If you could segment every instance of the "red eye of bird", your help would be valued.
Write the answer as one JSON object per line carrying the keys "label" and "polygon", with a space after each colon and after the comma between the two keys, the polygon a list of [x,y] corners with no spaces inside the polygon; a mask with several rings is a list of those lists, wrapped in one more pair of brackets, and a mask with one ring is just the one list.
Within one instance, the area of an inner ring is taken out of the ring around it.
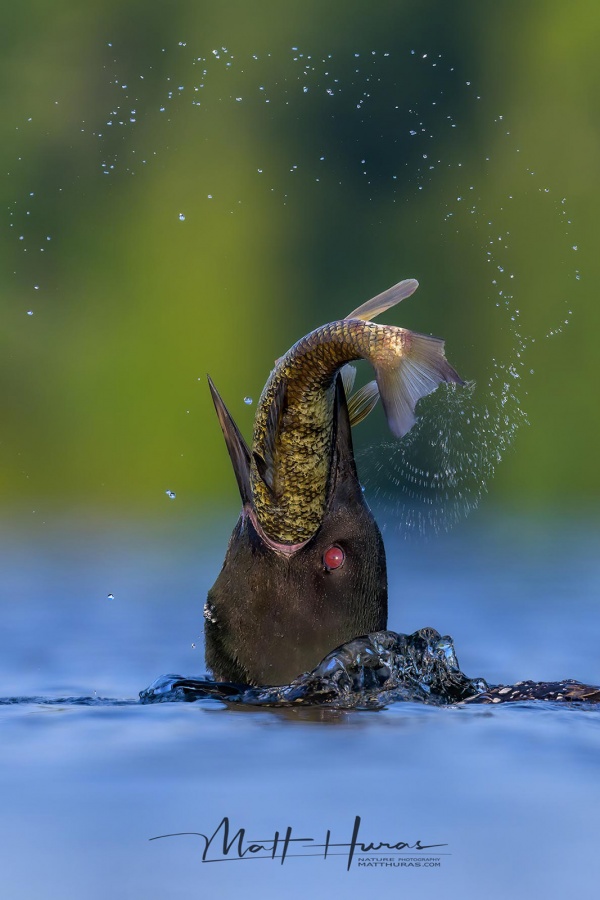
{"label": "red eye of bird", "polygon": [[343,565],[345,558],[345,553],[338,545],[333,545],[324,552],[323,559],[325,567],[329,570],[337,569]]}

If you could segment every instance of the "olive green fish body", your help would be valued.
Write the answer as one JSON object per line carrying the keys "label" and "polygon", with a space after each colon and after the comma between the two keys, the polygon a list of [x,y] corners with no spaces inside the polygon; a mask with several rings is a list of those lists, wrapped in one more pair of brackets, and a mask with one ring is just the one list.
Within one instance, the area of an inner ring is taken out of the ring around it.
{"label": "olive green fish body", "polygon": [[401,328],[352,319],[333,322],[319,328],[300,340],[279,360],[266,385],[257,408],[252,445],[251,482],[254,506],[259,523],[267,535],[277,542],[293,544],[308,540],[317,530],[322,519],[326,501],[333,427],[334,384],[336,375],[346,363],[363,358],[371,362],[376,370],[394,366],[410,342],[411,333]]}

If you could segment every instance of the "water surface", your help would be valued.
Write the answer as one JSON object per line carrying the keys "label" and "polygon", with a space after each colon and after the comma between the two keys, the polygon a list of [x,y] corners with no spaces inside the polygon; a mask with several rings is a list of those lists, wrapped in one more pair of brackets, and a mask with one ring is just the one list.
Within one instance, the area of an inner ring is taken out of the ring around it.
{"label": "water surface", "polygon": [[[2,556],[3,588],[2,697],[102,697],[122,702],[91,705],[24,703],[0,706],[3,857],[1,895],[19,900],[38,897],[137,898],[320,896],[335,890],[418,892],[423,895],[507,897],[589,895],[598,874],[596,839],[600,822],[600,713],[577,705],[528,703],[490,708],[434,708],[402,702],[381,711],[229,708],[217,701],[140,706],[137,693],[165,671],[199,674],[204,670],[200,635],[203,597],[220,564],[229,523],[206,535],[195,521],[169,531],[130,523],[118,528],[82,527],[73,522],[27,534],[5,524]],[[390,627],[408,632],[428,624],[453,636],[463,672],[497,682],[573,678],[596,683],[600,621],[596,607],[600,577],[597,526],[589,522],[479,521],[421,546],[388,538],[391,591]],[[202,864],[200,839],[192,835],[152,841],[151,837],[178,832],[214,832],[224,815],[256,840],[291,825],[297,835],[348,843],[357,814],[365,840],[441,843],[439,868],[347,867],[345,856],[250,860]]]}

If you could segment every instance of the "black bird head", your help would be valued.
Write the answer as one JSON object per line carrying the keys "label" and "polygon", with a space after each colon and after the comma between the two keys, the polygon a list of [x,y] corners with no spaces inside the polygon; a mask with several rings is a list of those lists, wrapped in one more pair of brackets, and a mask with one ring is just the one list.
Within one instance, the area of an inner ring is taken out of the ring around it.
{"label": "black bird head", "polygon": [[380,531],[365,501],[356,472],[347,403],[339,374],[336,381],[333,442],[330,451],[330,472],[326,507],[320,527],[308,541],[294,547],[275,543],[262,531],[254,510],[250,486],[250,454],[247,445],[210,379],[210,388],[235,473],[243,505],[242,512],[231,537],[222,569],[208,596],[205,608],[206,662],[218,679],[260,685],[286,684],[296,676],[315,667],[331,649],[362,634],[385,629],[387,621],[387,585],[385,553]]}

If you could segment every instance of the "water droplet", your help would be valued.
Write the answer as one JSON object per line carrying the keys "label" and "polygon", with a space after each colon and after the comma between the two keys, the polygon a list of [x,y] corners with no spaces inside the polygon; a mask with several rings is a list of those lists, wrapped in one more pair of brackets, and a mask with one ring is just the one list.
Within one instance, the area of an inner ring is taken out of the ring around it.
{"label": "water droplet", "polygon": [[176,498],[176,494],[175,492],[170,490],[166,490],[165,493],[169,498],[169,499],[173,500]]}
{"label": "water droplet", "polygon": [[253,403],[253,399],[251,397],[247,396],[245,397],[244,398],[244,402],[246,405],[250,405]]}

